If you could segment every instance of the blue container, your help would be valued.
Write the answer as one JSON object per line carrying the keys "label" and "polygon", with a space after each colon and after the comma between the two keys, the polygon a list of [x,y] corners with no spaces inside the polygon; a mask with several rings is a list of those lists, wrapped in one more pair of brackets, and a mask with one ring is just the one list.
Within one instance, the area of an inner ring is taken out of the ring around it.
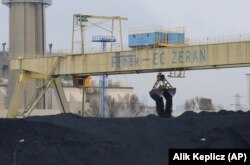
{"label": "blue container", "polygon": [[167,43],[170,44],[184,44],[185,40],[185,34],[183,33],[168,33],[167,36]]}
{"label": "blue container", "polygon": [[161,42],[165,42],[166,38],[166,34],[161,32],[155,32],[153,33],[148,33],[134,34],[130,34],[129,37],[129,47],[137,47],[151,45]]}

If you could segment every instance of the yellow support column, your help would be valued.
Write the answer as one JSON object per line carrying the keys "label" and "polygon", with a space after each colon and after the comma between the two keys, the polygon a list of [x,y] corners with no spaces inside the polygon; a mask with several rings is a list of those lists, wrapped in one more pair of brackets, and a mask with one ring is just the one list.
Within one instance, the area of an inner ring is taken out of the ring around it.
{"label": "yellow support column", "polygon": [[13,95],[12,96],[8,109],[8,113],[6,117],[7,118],[16,118],[17,114],[18,116],[18,111],[21,105],[22,97],[23,99],[25,87],[27,83],[30,79],[30,74],[24,71],[21,71],[18,82],[16,84]]}
{"label": "yellow support column", "polygon": [[54,79],[54,88],[57,94],[57,101],[60,108],[61,113],[70,113],[70,109],[67,101],[66,98],[65,94],[62,87],[61,82],[59,77],[58,77]]}

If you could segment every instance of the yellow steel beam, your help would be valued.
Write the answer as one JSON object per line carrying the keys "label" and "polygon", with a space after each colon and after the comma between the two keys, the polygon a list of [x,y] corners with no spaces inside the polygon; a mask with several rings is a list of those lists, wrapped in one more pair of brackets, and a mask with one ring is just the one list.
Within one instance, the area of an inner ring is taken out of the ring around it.
{"label": "yellow steel beam", "polygon": [[[228,68],[237,67],[250,66],[250,41],[243,41],[245,42],[240,42],[217,44],[190,46],[185,46],[173,48],[160,48],[137,50],[90,54],[68,55],[61,59],[59,66],[54,71],[53,75],[79,74],[88,75],[94,75],[105,74],[109,75],[113,74],[134,73],[140,73],[166,71],[187,70],[205,69]],[[22,69],[30,72],[46,74],[58,57],[45,57],[41,58],[36,58],[12,60],[10,67],[13,70],[18,70]]]}
{"label": "yellow steel beam", "polygon": [[42,89],[42,91],[35,96],[38,96],[34,99],[35,100],[31,102],[30,106],[26,109],[25,110],[25,115],[26,117],[30,116],[30,115],[35,108],[42,97],[45,93],[46,91],[50,86],[53,81],[53,79],[51,79],[46,85],[44,89]]}
{"label": "yellow steel beam", "polygon": [[8,112],[6,117],[9,118],[16,118],[17,114],[18,116],[18,111],[21,105],[22,100],[25,88],[25,87],[27,83],[30,79],[30,74],[24,71],[21,71],[20,73],[18,82],[17,82],[15,87],[14,92],[10,101],[9,107],[8,108]]}
{"label": "yellow steel beam", "polygon": [[56,78],[55,78],[53,82],[55,91],[56,91],[56,97],[61,113],[69,113],[70,111],[69,105],[68,105],[65,94],[63,90],[63,88],[61,84],[60,78],[58,77]]}
{"label": "yellow steel beam", "polygon": [[31,73],[30,76],[31,79],[46,79],[47,77],[47,75],[45,74],[41,74],[37,73],[39,74],[35,73]]}
{"label": "yellow steel beam", "polygon": [[[70,112],[68,104],[62,88],[60,80],[58,76],[54,76],[53,74],[55,70],[58,66],[60,64],[61,56],[57,56],[59,57],[54,58],[47,65],[42,65],[43,68],[44,67],[51,67],[49,68],[44,68],[41,70],[47,71],[43,73],[42,72],[30,71],[22,68],[25,64],[21,63],[26,60],[23,58],[18,58],[17,63],[14,62],[14,67],[16,63],[20,68],[20,73],[19,78],[17,83],[8,108],[8,113],[6,117],[9,118],[14,118],[18,115],[18,111],[20,108],[25,88],[28,82],[32,79],[44,79],[44,83],[43,87],[38,88],[34,93],[33,97],[30,100],[28,104],[25,108],[24,111],[23,115],[25,116],[29,116],[36,106],[39,101],[45,93],[48,88],[53,84],[53,86],[56,91],[58,97],[59,105],[62,113],[63,112]],[[41,66],[41,65],[38,65],[38,67]]]}

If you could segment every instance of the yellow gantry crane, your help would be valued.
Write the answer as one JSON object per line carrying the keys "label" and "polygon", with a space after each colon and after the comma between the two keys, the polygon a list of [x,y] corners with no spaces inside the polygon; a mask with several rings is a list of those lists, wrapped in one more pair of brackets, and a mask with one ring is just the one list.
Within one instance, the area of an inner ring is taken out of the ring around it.
{"label": "yellow gantry crane", "polygon": [[[13,96],[9,107],[8,118],[15,118],[20,107],[20,100],[23,94],[23,91],[25,87],[25,83],[33,79],[39,79],[43,78],[47,82],[39,93],[35,100],[39,99],[49,85],[53,85],[57,89],[62,108],[62,112],[69,112],[69,109],[59,81],[57,76],[64,75],[78,75],[80,74],[85,76],[102,75],[141,73],[189,70],[216,69],[225,68],[246,67],[250,66],[250,41],[240,41],[236,42],[220,43],[215,44],[193,45],[189,46],[189,45],[172,48],[167,47],[161,48],[153,48],[137,50],[120,51],[88,54],[66,55],[32,58],[24,58],[14,59],[10,61],[10,70],[17,70],[21,73]],[[30,106],[27,110],[34,108],[34,106]]]}

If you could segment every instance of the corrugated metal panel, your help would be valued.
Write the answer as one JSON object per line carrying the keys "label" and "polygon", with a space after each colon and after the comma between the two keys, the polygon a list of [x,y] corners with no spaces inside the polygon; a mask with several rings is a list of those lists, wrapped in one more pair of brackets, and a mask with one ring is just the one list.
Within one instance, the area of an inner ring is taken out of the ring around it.
{"label": "corrugated metal panel", "polygon": [[184,44],[185,38],[185,34],[183,33],[168,33],[167,36],[168,36],[167,39],[168,42],[166,43],[171,44]]}
{"label": "corrugated metal panel", "polygon": [[129,37],[129,47],[143,46],[147,45],[151,45],[155,44],[159,42],[164,42],[165,40],[166,34],[161,32],[156,32],[154,33],[150,33],[134,34],[130,34]]}

